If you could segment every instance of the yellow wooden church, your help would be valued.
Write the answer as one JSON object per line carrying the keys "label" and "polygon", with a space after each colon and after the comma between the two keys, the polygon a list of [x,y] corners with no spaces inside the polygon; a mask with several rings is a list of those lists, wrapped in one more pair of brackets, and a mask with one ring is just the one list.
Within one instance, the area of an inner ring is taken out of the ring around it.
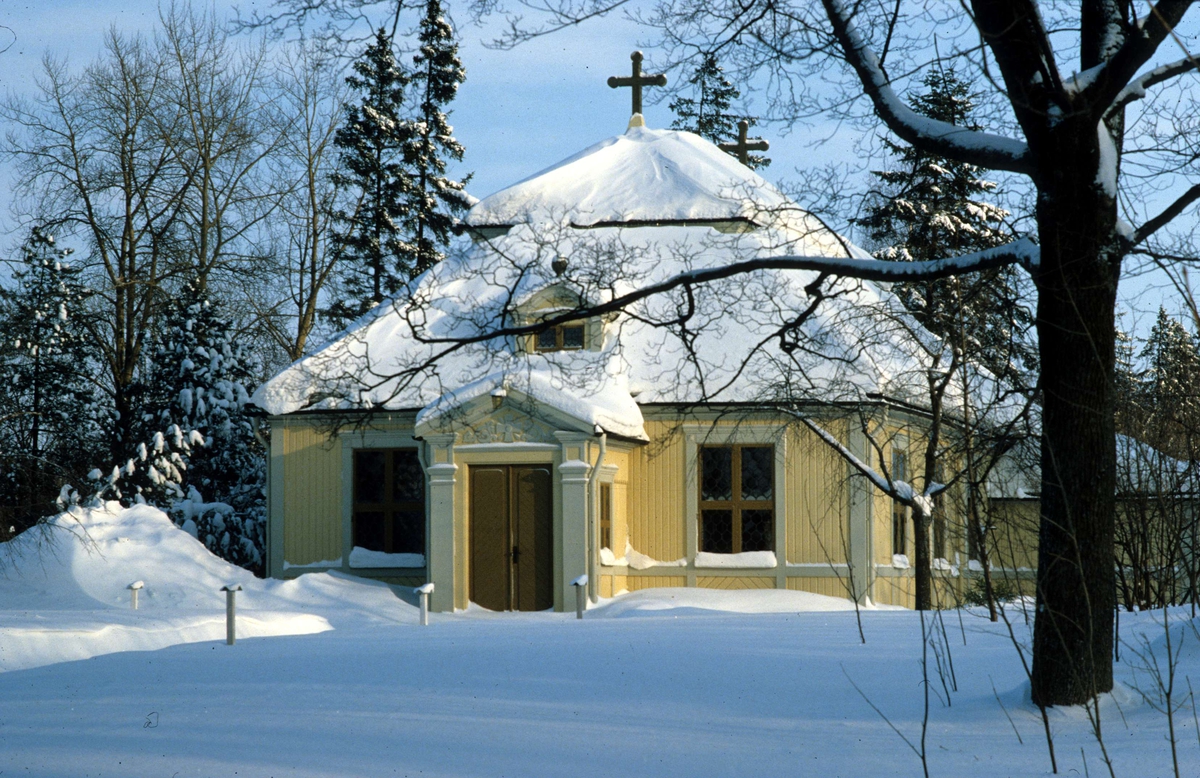
{"label": "yellow wooden church", "polygon": [[[560,610],[573,608],[572,584],[586,575],[591,599],[648,587],[779,588],[903,605],[912,603],[912,538],[907,510],[884,496],[796,417],[812,418],[863,460],[886,459],[893,478],[913,478],[928,419],[919,401],[924,352],[885,287],[797,271],[760,271],[677,286],[626,307],[603,308],[630,291],[765,255],[867,256],[725,151],[691,133],[648,129],[636,113],[628,130],[476,203],[463,221],[472,247],[443,262],[340,336],[264,384],[253,398],[270,420],[268,574],[280,578],[316,570],[337,570],[403,584],[434,583],[432,609]],[[933,539],[940,570],[967,564],[965,542],[944,531]],[[865,413],[887,435],[884,449],[871,451],[859,421]]]}

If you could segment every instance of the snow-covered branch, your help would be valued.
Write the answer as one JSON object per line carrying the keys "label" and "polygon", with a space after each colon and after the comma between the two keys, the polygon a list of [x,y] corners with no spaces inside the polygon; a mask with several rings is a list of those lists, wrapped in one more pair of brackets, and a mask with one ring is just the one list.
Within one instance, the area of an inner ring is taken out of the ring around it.
{"label": "snow-covered branch", "polygon": [[1138,83],[1146,79],[1152,79],[1151,83],[1143,83],[1140,89],[1179,74],[1169,71],[1176,63],[1153,70],[1139,78],[1135,75],[1154,55],[1160,45],[1174,30],[1195,0],[1161,0],[1152,6],[1148,14],[1115,54],[1096,70],[1089,84],[1080,93],[1085,104],[1091,107],[1097,120],[1110,112],[1125,95],[1129,99],[1137,98]]}
{"label": "snow-covered branch", "polygon": [[878,472],[851,451],[829,432],[806,416],[801,415],[797,418],[819,437],[856,470],[870,480],[872,484],[887,496],[919,511],[926,516],[932,512],[932,498],[949,488],[947,484],[930,482],[930,488],[923,494],[918,494],[909,483],[891,479]]}
{"label": "snow-covered branch", "polygon": [[835,36],[847,61],[855,71],[878,115],[896,135],[917,148],[986,168],[1028,174],[1032,172],[1032,162],[1027,144],[1011,138],[973,130],[920,115],[903,102],[892,87],[874,52],[858,32],[841,0],[822,0]]}
{"label": "snow-covered branch", "polygon": [[1194,57],[1189,56],[1177,61],[1163,65],[1147,72],[1129,82],[1117,95],[1109,109],[1109,113],[1120,110],[1132,103],[1145,97],[1147,90],[1152,87],[1194,70],[1200,70],[1200,62]]}
{"label": "snow-covered branch", "polygon": [[1028,270],[1037,266],[1040,255],[1038,246],[1026,237],[1002,246],[944,259],[908,262],[823,256],[781,255],[729,263],[715,267],[688,271],[615,297],[608,301],[580,308],[572,308],[554,316],[548,316],[528,324],[498,328],[454,338],[420,337],[421,342],[465,344],[482,342],[503,336],[529,335],[582,318],[621,312],[636,302],[681,288],[698,286],[736,276],[764,270],[814,271],[830,276],[885,282],[931,280],[1018,264]]}

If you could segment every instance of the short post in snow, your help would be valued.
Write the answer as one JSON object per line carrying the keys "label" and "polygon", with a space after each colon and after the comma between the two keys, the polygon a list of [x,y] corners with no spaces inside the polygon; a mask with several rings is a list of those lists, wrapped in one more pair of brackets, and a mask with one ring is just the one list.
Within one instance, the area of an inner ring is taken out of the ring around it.
{"label": "short post in snow", "polygon": [[144,586],[144,582],[139,580],[134,582],[127,587],[131,592],[131,607],[134,611],[138,609],[138,596],[139,592]]}
{"label": "short post in snow", "polygon": [[424,626],[428,626],[429,604],[429,597],[434,591],[435,587],[434,583],[430,582],[414,589],[414,592],[420,596],[420,625]]}
{"label": "short post in snow", "polygon": [[583,574],[572,581],[570,586],[574,587],[576,594],[576,611],[577,619],[582,619],[586,605],[586,589],[588,581],[588,574]]}
{"label": "short post in snow", "polygon": [[234,645],[236,641],[236,607],[235,600],[236,592],[242,591],[242,587],[238,585],[231,586],[227,585],[220,590],[226,592],[226,609],[227,645]]}

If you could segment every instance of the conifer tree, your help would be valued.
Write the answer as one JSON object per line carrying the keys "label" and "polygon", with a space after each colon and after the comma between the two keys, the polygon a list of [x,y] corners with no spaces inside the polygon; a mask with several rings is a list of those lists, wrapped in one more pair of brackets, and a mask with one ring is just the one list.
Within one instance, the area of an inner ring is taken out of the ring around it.
{"label": "conifer tree", "polygon": [[354,65],[345,82],[357,96],[357,101],[347,105],[344,125],[336,132],[335,145],[339,150],[339,166],[331,179],[353,206],[335,209],[332,245],[341,268],[340,293],[325,313],[342,325],[366,312],[397,291],[414,272],[413,253],[401,233],[408,218],[414,184],[403,155],[412,138],[414,127],[403,115],[405,89],[411,81],[396,62],[391,38],[382,27]]}
{"label": "conifer tree", "polygon": [[1179,456],[1190,457],[1189,439],[1200,433],[1200,351],[1195,340],[1182,324],[1160,307],[1156,320],[1140,356],[1146,367],[1141,383],[1140,405],[1145,415],[1141,432],[1136,436]]}
{"label": "conifer tree", "polygon": [[232,323],[197,280],[187,284],[169,308],[151,372],[151,390],[164,401],[148,407],[159,429],[180,429],[194,441],[185,457],[187,466],[181,484],[185,499],[171,504],[173,515],[215,553],[230,561],[255,570],[262,566],[264,531],[265,451],[255,436],[252,418],[248,415],[249,393],[253,387],[256,359],[237,341]]}
{"label": "conifer tree", "polygon": [[[982,178],[983,171],[975,166],[929,154],[885,138],[884,144],[901,162],[895,170],[873,172],[881,186],[869,196],[864,216],[855,222],[864,229],[879,258],[901,261],[930,260],[995,247],[1013,239],[1003,225],[1007,212],[987,200],[996,190],[995,184]],[[1029,338],[1033,314],[1022,304],[1017,270],[1008,268],[942,280],[897,284],[893,287],[907,307],[925,327],[960,347],[973,361],[989,368],[993,373],[1023,384],[1025,374],[1036,367],[1036,349]],[[938,69],[925,76],[926,92],[913,98],[914,109],[926,116],[970,129],[979,129],[970,119],[973,106],[969,86],[949,70]]]}
{"label": "conifer tree", "polygon": [[[708,53],[688,81],[695,86],[694,97],[678,97],[668,105],[677,117],[671,125],[671,129],[693,132],[716,144],[736,140],[738,136],[738,122],[746,120],[752,128],[757,122],[757,117],[737,115],[729,112],[732,102],[740,97],[740,91],[727,79],[714,53]],[[770,165],[770,159],[760,155],[749,154],[747,166],[754,170]]]}
{"label": "conifer tree", "polygon": [[418,37],[420,48],[414,59],[412,78],[414,95],[420,101],[410,137],[405,148],[405,163],[412,181],[406,223],[409,239],[401,266],[412,276],[423,272],[444,258],[443,250],[449,241],[456,214],[466,211],[469,203],[463,188],[471,176],[459,182],[446,177],[447,160],[461,161],[464,149],[454,136],[446,112],[446,106],[454,99],[465,76],[453,30],[446,18],[441,0],[426,0],[425,13],[420,23]]}
{"label": "conifer tree", "polygon": [[149,502],[169,512],[178,523],[203,542],[212,552],[249,569],[260,570],[263,562],[264,524],[265,451],[256,437],[247,405],[257,362],[237,340],[231,322],[197,279],[187,284],[168,306],[146,375],[146,426],[154,431],[120,468],[113,486],[115,495],[127,502]]}
{"label": "conifer tree", "polygon": [[79,271],[66,262],[71,251],[56,248],[53,236],[35,227],[22,250],[21,261],[13,276],[14,284],[0,295],[0,336],[3,340],[0,358],[0,504],[11,512],[12,519],[4,525],[22,529],[59,510],[55,500],[64,484],[80,479],[98,439],[87,342],[85,301],[90,294],[80,281]]}

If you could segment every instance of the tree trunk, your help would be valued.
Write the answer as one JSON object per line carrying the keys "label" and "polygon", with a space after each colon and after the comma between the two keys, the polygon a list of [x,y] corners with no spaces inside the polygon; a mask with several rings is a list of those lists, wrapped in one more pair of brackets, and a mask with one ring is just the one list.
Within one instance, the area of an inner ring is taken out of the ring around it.
{"label": "tree trunk", "polygon": [[912,510],[915,550],[914,557],[915,579],[915,606],[917,610],[923,611],[932,609],[932,580],[929,529],[932,518],[921,509],[916,508]]}
{"label": "tree trunk", "polygon": [[1120,257],[1114,197],[1095,181],[1100,162],[1095,127],[1064,127],[1055,139],[1058,153],[1041,155],[1056,161],[1039,182],[1038,222],[1042,261],[1034,276],[1039,294],[1037,320],[1041,357],[1043,402],[1041,466],[1042,487],[1032,677],[1032,700],[1041,705],[1078,705],[1112,688],[1113,611],[1115,606],[1114,538],[1115,438],[1114,406],[1115,306]]}

